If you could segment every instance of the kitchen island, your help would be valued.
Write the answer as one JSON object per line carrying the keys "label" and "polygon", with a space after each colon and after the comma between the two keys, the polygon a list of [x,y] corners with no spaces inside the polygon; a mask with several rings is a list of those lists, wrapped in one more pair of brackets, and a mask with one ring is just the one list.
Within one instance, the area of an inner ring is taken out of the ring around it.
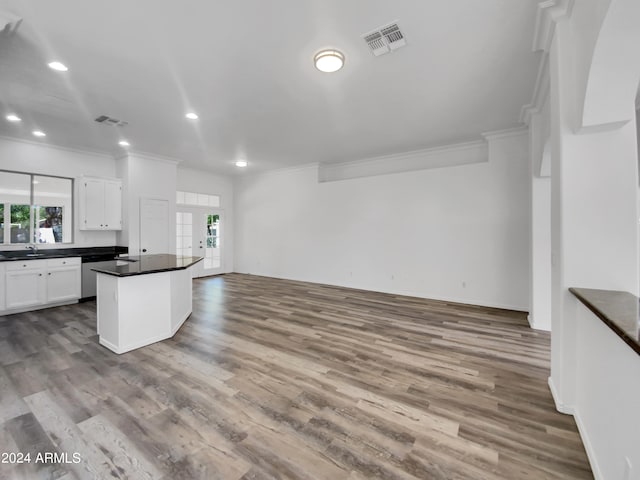
{"label": "kitchen island", "polygon": [[192,276],[191,267],[203,258],[162,254],[125,257],[105,264],[93,269],[97,274],[97,330],[100,344],[119,354],[126,352],[172,337],[192,313]]}

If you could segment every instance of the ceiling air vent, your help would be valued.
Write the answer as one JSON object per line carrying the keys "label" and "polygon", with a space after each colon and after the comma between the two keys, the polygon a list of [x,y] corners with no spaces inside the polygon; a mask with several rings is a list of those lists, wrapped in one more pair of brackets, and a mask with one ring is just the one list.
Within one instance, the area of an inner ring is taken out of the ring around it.
{"label": "ceiling air vent", "polygon": [[116,119],[105,115],[102,115],[95,118],[95,121],[104,125],[115,126],[122,127],[128,125],[128,123],[129,122]]}
{"label": "ceiling air vent", "polygon": [[390,23],[364,35],[363,37],[374,56],[379,56],[390,52],[406,45],[406,40],[397,22]]}
{"label": "ceiling air vent", "polygon": [[389,49],[386,43],[383,39],[382,34],[378,31],[377,31],[364,36],[364,38],[375,57],[389,52]]}

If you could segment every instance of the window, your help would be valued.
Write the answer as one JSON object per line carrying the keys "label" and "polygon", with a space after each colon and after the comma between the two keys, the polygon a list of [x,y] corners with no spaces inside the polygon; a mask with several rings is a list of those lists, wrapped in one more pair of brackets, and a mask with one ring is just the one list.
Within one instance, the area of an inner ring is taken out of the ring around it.
{"label": "window", "polygon": [[186,205],[220,207],[220,195],[215,195],[203,194],[192,192],[176,191],[176,203],[182,205]]}
{"label": "window", "polygon": [[4,171],[0,171],[0,244],[50,243],[71,243],[73,230],[72,223],[73,216],[72,203],[73,179],[58,177]]}

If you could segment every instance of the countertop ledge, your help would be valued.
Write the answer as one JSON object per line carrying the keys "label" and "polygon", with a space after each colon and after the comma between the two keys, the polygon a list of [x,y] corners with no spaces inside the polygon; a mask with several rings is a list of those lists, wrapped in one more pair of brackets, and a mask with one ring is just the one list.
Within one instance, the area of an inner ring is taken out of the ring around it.
{"label": "countertop ledge", "polygon": [[582,288],[572,288],[568,290],[575,296],[610,328],[640,356],[640,342],[639,299],[634,295],[628,292]]}
{"label": "countertop ledge", "polygon": [[29,260],[43,260],[59,258],[77,257],[81,257],[83,262],[111,259],[118,255],[127,253],[127,247],[111,246],[101,246],[99,247],[74,247],[54,249],[44,249],[38,250],[38,256],[29,255],[29,250],[16,250],[0,251],[0,262],[24,261]]}
{"label": "countertop ledge", "polygon": [[113,276],[124,277],[172,271],[185,269],[198,262],[203,260],[203,257],[179,256],[168,254],[148,254],[150,255],[130,256],[120,260],[115,260],[111,262],[105,262],[100,267],[92,268],[93,271]]}

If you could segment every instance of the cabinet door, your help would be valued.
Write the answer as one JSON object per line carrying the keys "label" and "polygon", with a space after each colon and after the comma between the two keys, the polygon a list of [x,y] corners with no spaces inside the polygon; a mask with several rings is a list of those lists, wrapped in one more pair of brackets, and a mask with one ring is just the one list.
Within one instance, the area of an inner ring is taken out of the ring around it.
{"label": "cabinet door", "polygon": [[70,300],[74,300],[80,298],[81,280],[81,273],[80,266],[71,266],[52,269],[47,273],[47,302],[51,303]]}
{"label": "cabinet door", "polygon": [[45,271],[40,269],[29,269],[24,271],[11,271],[6,273],[6,308],[9,309],[40,305],[45,303],[46,291],[46,284]]}
{"label": "cabinet door", "polygon": [[104,186],[104,228],[111,230],[120,230],[122,227],[122,191],[121,182],[117,181],[112,181],[106,180]]}
{"label": "cabinet door", "polygon": [[93,179],[85,178],[82,182],[80,189],[81,212],[82,212],[80,229],[104,229],[104,202],[105,182],[100,179]]}

